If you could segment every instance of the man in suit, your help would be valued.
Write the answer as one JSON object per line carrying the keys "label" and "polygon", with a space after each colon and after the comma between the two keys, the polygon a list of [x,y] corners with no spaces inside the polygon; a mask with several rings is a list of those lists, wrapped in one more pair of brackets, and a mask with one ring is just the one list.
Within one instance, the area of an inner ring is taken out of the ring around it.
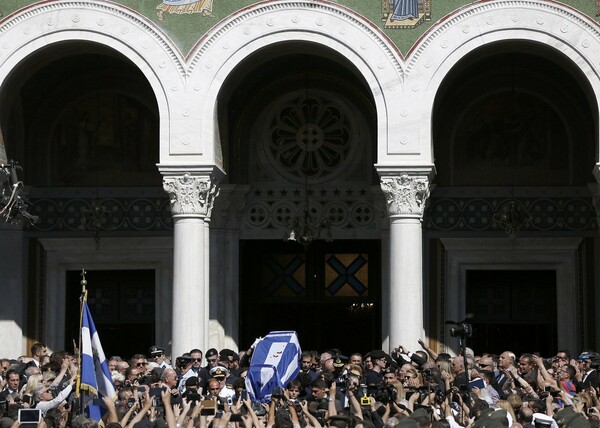
{"label": "man in suit", "polygon": [[34,343],[31,348],[32,359],[29,364],[30,366],[34,366],[40,369],[42,364],[41,359],[47,355],[47,348],[45,344],[39,343]]}
{"label": "man in suit", "polygon": [[500,394],[500,398],[504,399],[511,394],[510,390],[511,386],[511,378],[509,372],[509,368],[515,367],[516,357],[514,353],[510,351],[504,351],[499,357],[499,364],[498,362],[499,373],[496,378],[497,384],[497,389]]}
{"label": "man in suit", "polygon": [[577,388],[578,392],[586,390],[590,387],[597,388],[600,386],[600,376],[596,370],[592,366],[592,362],[596,356],[593,352],[585,351],[578,357],[579,369]]}
{"label": "man in suit", "polygon": [[9,369],[6,374],[6,380],[7,380],[5,389],[0,393],[0,401],[9,401],[17,396],[19,391],[20,379],[21,379],[19,373],[13,369]]}

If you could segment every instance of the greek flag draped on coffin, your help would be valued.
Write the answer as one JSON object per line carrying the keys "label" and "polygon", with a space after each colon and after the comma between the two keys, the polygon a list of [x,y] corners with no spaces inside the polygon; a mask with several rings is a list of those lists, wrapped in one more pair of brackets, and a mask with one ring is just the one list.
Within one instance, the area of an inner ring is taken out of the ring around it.
{"label": "greek flag draped on coffin", "polygon": [[301,350],[296,332],[292,331],[278,331],[271,332],[257,343],[253,352],[250,366],[246,380],[246,387],[253,401],[264,402],[269,401],[273,390],[276,386],[284,388],[287,383],[295,378],[299,374]]}

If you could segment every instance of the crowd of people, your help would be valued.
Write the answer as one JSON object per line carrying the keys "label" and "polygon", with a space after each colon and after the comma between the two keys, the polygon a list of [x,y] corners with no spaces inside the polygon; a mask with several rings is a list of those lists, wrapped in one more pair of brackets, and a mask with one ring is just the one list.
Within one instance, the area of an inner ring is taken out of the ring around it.
{"label": "crowd of people", "polygon": [[[146,354],[136,354],[129,359],[113,356],[108,361],[108,368],[117,393],[117,398],[103,397],[96,404],[102,407],[104,415],[99,423],[107,428],[132,427],[296,428],[332,426],[346,428],[600,428],[599,373],[600,356],[590,350],[573,357],[566,349],[546,358],[527,353],[518,356],[507,350],[499,355],[484,353],[476,356],[470,349],[458,356],[435,352],[420,340],[420,349],[412,352],[400,345],[389,354],[381,350],[346,355],[334,348],[322,352],[304,351],[300,356],[300,373],[287,384],[274,388],[268,399],[257,399],[258,395],[247,389],[246,377],[254,348],[238,353],[228,349],[193,350],[171,360],[160,346],[152,346]],[[31,349],[31,356],[13,360],[1,359],[0,428],[24,426],[18,415],[30,409],[39,409],[40,421],[30,426],[54,428],[67,426],[94,428],[98,423],[85,416],[85,404],[77,395],[78,358],[65,352],[57,352],[47,355],[46,346],[37,342]]]}

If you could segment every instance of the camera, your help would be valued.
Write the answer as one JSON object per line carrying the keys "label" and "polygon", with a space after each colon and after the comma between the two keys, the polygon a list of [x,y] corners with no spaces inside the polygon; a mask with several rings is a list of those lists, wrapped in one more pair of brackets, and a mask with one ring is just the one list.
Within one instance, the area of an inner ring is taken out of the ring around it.
{"label": "camera", "polygon": [[301,416],[302,414],[302,409],[301,404],[297,401],[299,400],[292,400],[292,405],[294,408],[297,414],[297,415]]}
{"label": "camera", "polygon": [[199,402],[201,397],[199,393],[195,392],[190,392],[184,395],[186,397],[188,401]]}
{"label": "camera", "polygon": [[379,388],[377,392],[375,397],[376,401],[386,404],[391,401],[395,401],[396,399],[396,391],[394,387],[388,386],[384,386]]}
{"label": "camera", "polygon": [[275,386],[272,392],[272,397],[275,398],[283,398],[284,396],[284,394],[282,388],[279,386]]}
{"label": "camera", "polygon": [[365,384],[360,384],[359,389],[361,397],[362,396],[366,396],[367,394],[367,385]]}
{"label": "camera", "polygon": [[435,403],[439,405],[440,404],[442,404],[445,400],[447,395],[438,388],[436,391],[435,396]]}
{"label": "camera", "polygon": [[473,318],[473,314],[467,314],[464,320],[460,321],[446,321],[445,325],[446,324],[453,325],[450,329],[450,335],[453,337],[457,337],[463,340],[471,337],[473,333],[472,326],[469,322]]}
{"label": "camera", "polygon": [[471,337],[472,335],[472,327],[470,324],[466,323],[462,323],[456,327],[451,327],[450,330],[450,335],[453,337]]}

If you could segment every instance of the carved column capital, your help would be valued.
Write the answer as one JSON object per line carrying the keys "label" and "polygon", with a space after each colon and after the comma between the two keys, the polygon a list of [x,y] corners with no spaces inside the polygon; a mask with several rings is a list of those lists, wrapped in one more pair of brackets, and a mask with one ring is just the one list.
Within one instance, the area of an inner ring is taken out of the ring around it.
{"label": "carved column capital", "polygon": [[218,180],[210,176],[194,176],[187,172],[182,175],[172,176],[165,176],[163,179],[163,188],[168,193],[171,205],[171,209],[173,216],[194,216],[203,217],[207,220],[210,218],[215,200],[219,193]]}
{"label": "carved column capital", "polygon": [[410,175],[406,172],[396,176],[383,176],[381,179],[381,187],[386,198],[388,211],[389,216],[417,217],[422,219],[426,202],[430,194],[430,185],[428,176],[424,175]]}

